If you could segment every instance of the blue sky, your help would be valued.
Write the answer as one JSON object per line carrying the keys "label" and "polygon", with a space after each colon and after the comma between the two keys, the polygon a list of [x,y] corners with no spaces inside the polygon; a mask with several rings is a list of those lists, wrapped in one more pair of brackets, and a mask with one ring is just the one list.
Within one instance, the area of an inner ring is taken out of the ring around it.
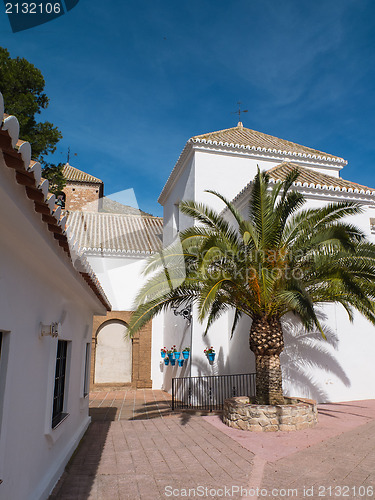
{"label": "blue sky", "polygon": [[58,161],[65,161],[67,149],[71,147],[71,164],[102,179],[105,183],[105,194],[134,188],[140,208],[156,215],[163,215],[157,198],[187,139],[194,135],[235,126],[238,118],[232,113],[240,100],[249,111],[243,118],[244,126],[343,157],[350,162],[341,173],[344,178],[375,187],[375,3],[371,0],[251,0],[182,0],[118,1],[80,0],[78,5],[65,15],[46,24],[18,33],[12,33],[5,12],[0,13],[1,46],[6,47],[13,57],[24,57],[41,70],[46,80],[46,92],[50,99],[50,106],[39,118],[51,121],[60,128],[64,137],[58,146]]}

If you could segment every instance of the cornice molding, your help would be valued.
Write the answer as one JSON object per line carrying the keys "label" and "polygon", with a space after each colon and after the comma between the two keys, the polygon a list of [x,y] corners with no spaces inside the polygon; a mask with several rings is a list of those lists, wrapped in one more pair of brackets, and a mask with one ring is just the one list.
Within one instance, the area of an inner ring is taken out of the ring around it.
{"label": "cornice molding", "polygon": [[[322,185],[310,183],[302,183],[298,181],[293,183],[293,188],[308,198],[322,199],[326,202],[333,201],[351,201],[368,205],[375,205],[375,191],[359,189]],[[243,205],[249,192],[252,182],[250,182],[232,201],[235,206],[239,207]],[[277,181],[270,179],[270,184],[275,184]]]}
{"label": "cornice molding", "polygon": [[336,157],[324,156],[312,154],[297,152],[293,152],[262,147],[251,146],[247,145],[243,145],[218,141],[214,141],[203,139],[195,138],[191,138],[188,142],[198,143],[227,148],[259,152],[266,153],[277,154],[283,157],[287,156],[295,159],[297,157],[310,159],[322,161],[332,163],[338,163],[343,165],[343,166],[347,164],[347,161],[341,158]]}
{"label": "cornice molding", "polygon": [[291,161],[303,165],[307,164],[309,165],[313,164],[319,168],[338,171],[347,165],[347,161],[343,159],[304,153],[291,152],[280,150],[235,144],[218,141],[214,141],[195,138],[191,138],[187,142],[178,159],[170,175],[167,180],[157,201],[163,206],[166,201],[182,172],[185,164],[190,154],[196,151],[208,151],[214,153],[258,158],[263,160],[268,159],[272,161],[282,161],[280,162]]}

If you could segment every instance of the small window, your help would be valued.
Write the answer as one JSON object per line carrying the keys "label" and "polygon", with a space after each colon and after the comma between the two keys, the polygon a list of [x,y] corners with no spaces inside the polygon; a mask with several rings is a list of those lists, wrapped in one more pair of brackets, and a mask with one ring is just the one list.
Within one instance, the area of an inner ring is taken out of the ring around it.
{"label": "small window", "polygon": [[90,382],[89,379],[90,371],[89,373],[90,361],[90,345],[88,342],[86,345],[85,358],[84,379],[84,385],[83,394],[85,398],[88,395],[89,391],[89,386]]}
{"label": "small window", "polygon": [[59,340],[57,348],[55,379],[54,394],[53,403],[52,428],[56,427],[67,415],[64,411],[65,382],[66,376],[67,354],[68,342]]}
{"label": "small window", "polygon": [[65,209],[66,200],[66,196],[64,192],[59,192],[58,194],[57,192],[55,204],[56,205],[61,207],[61,209]]}

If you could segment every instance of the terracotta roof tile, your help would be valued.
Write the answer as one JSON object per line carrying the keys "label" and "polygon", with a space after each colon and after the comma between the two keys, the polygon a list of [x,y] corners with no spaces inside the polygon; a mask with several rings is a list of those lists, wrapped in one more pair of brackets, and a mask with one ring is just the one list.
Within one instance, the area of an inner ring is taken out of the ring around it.
{"label": "terracotta roof tile", "polygon": [[63,168],[63,174],[65,178],[69,182],[82,182],[87,183],[102,184],[103,181],[74,167],[67,163]]}
{"label": "terracotta roof tile", "polygon": [[284,180],[289,173],[294,169],[298,169],[300,174],[296,182],[312,184],[315,186],[324,186],[345,189],[359,190],[375,192],[375,189],[364,186],[357,183],[318,172],[312,169],[294,164],[291,162],[285,162],[268,170],[268,173],[273,180]]}
{"label": "terracotta roof tile", "polygon": [[[0,150],[3,154],[5,165],[15,171],[15,182],[24,187],[26,196],[34,202],[34,208],[45,224],[46,231],[52,233],[57,245],[61,247],[67,255],[72,265],[107,310],[112,308],[96,276],[84,255],[78,255],[75,246],[71,245],[66,230],[66,217],[61,217],[61,207],[55,208],[55,195],[49,196],[48,191],[48,181],[41,178],[41,167],[39,163],[31,160],[31,149],[29,143],[18,139],[19,125],[17,119],[13,116],[2,114],[2,119],[0,125]],[[2,108],[2,96],[0,92],[0,105]]]}
{"label": "terracotta roof tile", "polygon": [[67,213],[67,221],[70,233],[76,240],[81,251],[86,252],[117,254],[151,254],[159,250],[162,244],[162,238],[163,222],[162,218],[149,216],[116,214],[96,212],[71,211]]}
{"label": "terracotta roof tile", "polygon": [[166,182],[158,199],[159,203],[164,204],[172,187],[180,174],[185,161],[194,149],[194,145],[202,143],[211,146],[215,146],[239,149],[243,151],[252,151],[254,155],[268,153],[273,157],[290,156],[303,159],[311,159],[313,164],[315,160],[324,161],[337,164],[346,165],[347,161],[340,157],[326,153],[260,132],[246,128],[239,122],[238,126],[218,131],[199,135],[191,137],[187,142]]}
{"label": "terracotta roof tile", "polygon": [[205,134],[195,136],[190,139],[192,141],[225,143],[237,146],[247,146],[253,148],[264,148],[267,150],[274,150],[289,153],[295,153],[305,155],[311,155],[312,157],[338,160],[344,162],[343,158],[322,152],[318,150],[303,146],[293,142],[282,139],[237,125],[239,126]]}

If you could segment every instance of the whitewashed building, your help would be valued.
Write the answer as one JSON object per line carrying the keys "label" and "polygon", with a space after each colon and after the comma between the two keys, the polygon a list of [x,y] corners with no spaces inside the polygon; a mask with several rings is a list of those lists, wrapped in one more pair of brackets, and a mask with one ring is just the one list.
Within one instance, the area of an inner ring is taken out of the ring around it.
{"label": "whitewashed building", "polygon": [[79,257],[69,245],[65,225],[66,218],[61,218],[61,208],[55,209],[55,197],[48,194],[48,181],[42,181],[40,163],[30,162],[31,154],[30,144],[18,140],[19,125],[16,118],[4,115],[2,98],[0,93],[0,228],[0,484],[0,498],[6,500],[34,500],[47,498],[89,424],[88,398],[91,339],[93,315],[105,315],[111,306],[85,257]]}
{"label": "whitewashed building", "polygon": [[[159,197],[159,202],[164,206],[164,246],[168,245],[178,236],[178,232],[190,226],[193,221],[177,210],[181,200],[193,200],[204,203],[220,211],[224,209],[224,204],[217,198],[204,191],[209,189],[217,191],[231,200],[245,213],[250,186],[258,167],[269,172],[274,181],[284,178],[287,172],[296,165],[301,168],[301,176],[294,186],[306,196],[308,207],[320,206],[332,201],[351,200],[363,204],[365,212],[351,220],[372,238],[370,221],[375,215],[375,190],[342,179],[340,173],[347,162],[342,158],[248,129],[239,123],[237,127],[193,137],[188,140]],[[375,365],[372,358],[375,347],[375,327],[357,313],[353,325],[340,305],[325,307],[323,312],[328,341],[324,341],[319,333],[307,335],[289,318],[285,318],[286,347],[281,356],[284,380],[284,392],[291,395],[312,397],[320,401],[338,401],[374,398]],[[251,322],[244,317],[230,340],[232,315],[228,314],[220,318],[211,328],[207,336],[203,337],[204,325],[200,324],[194,316],[190,325],[179,315],[169,312],[164,315],[163,338],[159,348],[176,344],[179,349],[191,344],[191,360],[182,367],[163,367],[160,358],[152,359],[163,373],[163,389],[171,390],[171,377],[243,373],[255,372],[254,356],[249,349],[248,336]],[[203,352],[204,348],[212,345],[217,353],[215,363],[209,363]]]}
{"label": "whitewashed building", "polygon": [[92,334],[92,355],[91,386],[96,389],[105,386],[119,387],[148,388],[161,385],[162,381],[158,364],[150,362],[157,357],[161,334],[160,319],[156,318],[131,339],[126,336],[126,327],[133,310],[136,294],[145,280],[142,272],[148,257],[162,247],[162,219],[104,198],[101,204],[103,211],[94,210],[92,206],[76,211],[68,211],[67,216],[70,233],[96,273],[112,305],[112,310],[104,317],[95,317]]}

